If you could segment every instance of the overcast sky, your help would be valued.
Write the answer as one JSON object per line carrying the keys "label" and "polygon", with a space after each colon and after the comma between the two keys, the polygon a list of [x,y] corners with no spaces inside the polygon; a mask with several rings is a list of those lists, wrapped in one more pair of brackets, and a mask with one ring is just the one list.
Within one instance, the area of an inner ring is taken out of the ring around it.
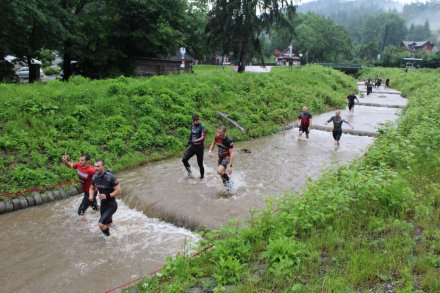
{"label": "overcast sky", "polygon": [[[403,4],[406,4],[416,2],[422,2],[424,3],[428,1],[429,0],[395,0],[393,1],[399,2]],[[301,3],[305,3],[310,2],[315,0],[296,0]]]}

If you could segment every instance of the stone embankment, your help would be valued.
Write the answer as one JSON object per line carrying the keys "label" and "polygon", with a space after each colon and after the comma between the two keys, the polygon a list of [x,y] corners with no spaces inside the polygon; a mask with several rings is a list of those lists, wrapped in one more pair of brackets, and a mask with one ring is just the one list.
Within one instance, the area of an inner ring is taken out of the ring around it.
{"label": "stone embankment", "polygon": [[45,191],[44,193],[34,192],[25,196],[21,195],[11,198],[3,198],[0,202],[0,214],[21,210],[29,207],[38,206],[45,203],[50,202],[57,200],[63,199],[80,194],[83,190],[79,187],[71,187],[66,190],[61,190]]}

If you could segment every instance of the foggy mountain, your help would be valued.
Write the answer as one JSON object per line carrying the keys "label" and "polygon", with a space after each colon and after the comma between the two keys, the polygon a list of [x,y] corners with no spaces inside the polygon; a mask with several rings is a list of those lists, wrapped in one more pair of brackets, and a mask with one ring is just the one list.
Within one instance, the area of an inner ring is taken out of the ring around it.
{"label": "foggy mountain", "polygon": [[418,25],[423,25],[428,20],[433,34],[440,34],[440,0],[434,0],[427,3],[414,3],[405,5],[393,0],[317,0],[298,5],[298,11],[304,13],[311,12],[330,17],[337,23],[346,27],[350,27],[355,19],[371,14],[382,12],[396,12],[403,16],[407,21],[407,28],[413,24]]}

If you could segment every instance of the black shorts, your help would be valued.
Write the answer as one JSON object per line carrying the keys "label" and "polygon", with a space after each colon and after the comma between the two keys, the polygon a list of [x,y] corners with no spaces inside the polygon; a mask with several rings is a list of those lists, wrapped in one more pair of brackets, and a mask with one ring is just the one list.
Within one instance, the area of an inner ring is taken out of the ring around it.
{"label": "black shorts", "polygon": [[219,158],[218,163],[219,167],[221,165],[222,167],[223,165],[225,169],[226,169],[230,161],[230,157],[222,157],[224,158]]}
{"label": "black shorts", "polygon": [[116,200],[111,202],[103,204],[101,203],[100,212],[101,216],[98,222],[105,225],[113,223],[112,222],[112,217],[113,215],[116,211],[118,207]]}
{"label": "black shorts", "polygon": [[348,106],[349,110],[353,109],[354,107],[354,103],[349,103]]}
{"label": "black shorts", "polygon": [[332,132],[334,140],[339,141],[341,137],[342,133],[342,130],[333,130]]}
{"label": "black shorts", "polygon": [[309,125],[300,125],[299,130],[300,132],[304,132],[308,134],[309,132]]}

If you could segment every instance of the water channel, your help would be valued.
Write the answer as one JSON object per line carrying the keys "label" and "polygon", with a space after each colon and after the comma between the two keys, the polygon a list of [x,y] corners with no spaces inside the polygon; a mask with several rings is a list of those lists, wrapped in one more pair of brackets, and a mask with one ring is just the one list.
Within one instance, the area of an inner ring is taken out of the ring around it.
{"label": "water channel", "polygon": [[[161,218],[182,226],[194,228],[215,228],[227,223],[229,218],[249,218],[250,210],[263,208],[269,196],[282,196],[300,191],[309,178],[316,178],[324,167],[336,168],[340,164],[345,163],[362,154],[373,141],[372,137],[343,134],[340,148],[334,148],[331,132],[312,130],[308,141],[297,140],[297,129],[291,129],[272,136],[235,144],[236,157],[232,179],[235,185],[231,193],[226,192],[216,172],[216,159],[205,157],[206,178],[200,181],[194,157],[190,162],[193,166],[194,177],[188,177],[185,173],[179,158],[158,162],[117,174],[123,187],[123,196],[114,219],[117,227],[109,241],[103,238],[97,227],[98,212],[87,211],[87,221],[81,221],[75,212],[81,200],[79,196],[0,216],[0,254],[3,264],[0,269],[0,283],[4,292],[101,292],[157,269],[163,265],[166,256],[185,251],[197,240],[197,236],[188,230],[156,219]],[[343,111],[342,116],[351,122],[356,129],[374,131],[379,124],[389,120],[395,120],[400,109],[394,108],[356,106],[354,115]],[[399,104],[407,101],[394,93],[378,93],[359,100],[363,102],[377,99],[382,103]],[[334,114],[330,112],[315,116],[314,124],[322,124]]]}

